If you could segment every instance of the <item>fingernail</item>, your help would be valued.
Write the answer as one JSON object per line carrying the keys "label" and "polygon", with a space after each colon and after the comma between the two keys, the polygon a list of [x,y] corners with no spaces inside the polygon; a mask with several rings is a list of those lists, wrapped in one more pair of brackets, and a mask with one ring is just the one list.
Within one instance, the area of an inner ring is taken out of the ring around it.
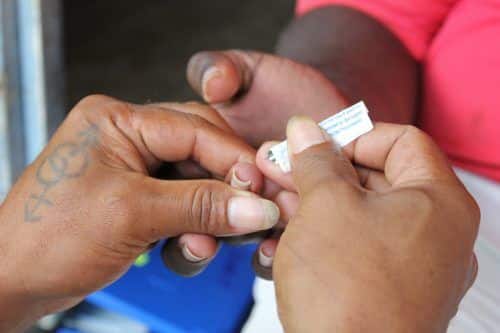
{"label": "fingernail", "polygon": [[322,131],[320,127],[311,119],[307,117],[303,116],[294,116],[288,121],[287,130],[287,138],[288,144],[290,149],[293,154],[297,154],[315,145],[321,144],[328,141]]}
{"label": "fingernail", "polygon": [[240,190],[245,190],[245,191],[250,189],[252,183],[251,180],[244,181],[239,178],[238,178],[236,170],[233,170],[231,179],[230,184],[233,187]]}
{"label": "fingernail", "polygon": [[208,85],[209,81],[216,77],[220,76],[221,74],[220,70],[216,67],[214,66],[209,68],[203,73],[202,80],[202,91],[203,97],[205,101],[209,102],[211,101],[211,97],[209,92]]}
{"label": "fingernail", "polygon": [[259,251],[259,264],[264,267],[271,267],[273,263],[274,257],[271,255],[269,256],[265,253],[263,248],[262,247]]}
{"label": "fingernail", "polygon": [[182,247],[182,253],[185,259],[186,259],[191,262],[196,263],[200,262],[206,259],[195,255],[189,248],[186,244],[183,244]]}
{"label": "fingernail", "polygon": [[255,231],[268,229],[274,226],[278,222],[280,214],[279,208],[271,201],[252,196],[238,196],[230,199],[228,205],[228,221],[230,225],[239,230],[244,231]]}

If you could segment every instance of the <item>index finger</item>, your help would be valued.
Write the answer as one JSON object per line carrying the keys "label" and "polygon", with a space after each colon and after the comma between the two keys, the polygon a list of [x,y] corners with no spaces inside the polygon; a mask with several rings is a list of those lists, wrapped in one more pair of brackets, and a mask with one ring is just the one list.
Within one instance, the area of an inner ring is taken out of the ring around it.
{"label": "index finger", "polygon": [[375,123],[374,129],[359,138],[351,144],[345,147],[344,151],[355,164],[383,172],[389,183],[395,186],[416,182],[424,182],[440,180],[458,181],[446,157],[430,137],[415,126],[384,123]]}
{"label": "index finger", "polygon": [[199,116],[177,111],[161,109],[149,106],[134,106],[139,111],[134,114],[133,124],[137,129],[147,150],[157,159],[168,162],[176,162],[191,159],[197,162],[205,169],[214,174],[221,176],[226,176],[232,167],[238,162],[255,163],[255,150],[238,137],[221,129]]}
{"label": "index finger", "polygon": [[[103,96],[99,96],[91,99],[84,105],[86,109],[96,109],[99,105],[98,112],[86,112],[86,117],[88,121],[102,127],[108,140],[106,144],[117,150],[116,154],[120,154],[123,149],[130,151],[136,151],[141,159],[141,167],[134,158],[138,155],[128,153],[119,157],[136,169],[142,170],[144,169],[151,170],[155,168],[162,162],[177,162],[191,159],[199,163],[204,169],[218,176],[225,177],[234,165],[239,162],[255,163],[255,150],[238,137],[221,129],[198,115],[172,110],[150,105],[134,105]],[[87,105],[95,99],[98,103]],[[109,147],[104,147],[109,151]]]}
{"label": "index finger", "polygon": [[[344,148],[343,151],[354,164],[366,168],[383,172],[389,183],[393,186],[398,186],[409,183],[427,181],[444,180],[454,182],[458,181],[447,159],[430,137],[414,126],[383,123],[376,123],[373,130],[365,134]],[[288,190],[296,190],[290,173],[283,173],[277,165],[267,159],[267,152],[274,145],[266,142],[259,150],[257,154],[257,165],[265,175]]]}

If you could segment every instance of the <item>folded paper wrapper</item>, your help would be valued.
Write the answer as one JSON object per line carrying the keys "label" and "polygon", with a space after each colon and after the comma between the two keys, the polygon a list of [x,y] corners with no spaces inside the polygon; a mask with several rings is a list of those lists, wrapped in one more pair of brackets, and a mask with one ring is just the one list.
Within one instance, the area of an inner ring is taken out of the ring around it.
{"label": "folded paper wrapper", "polygon": [[[368,114],[369,111],[364,102],[361,101],[320,122],[319,125],[321,127],[329,134],[333,141],[341,147],[343,147],[350,143],[362,135],[372,130],[374,126]],[[287,142],[284,141],[271,148],[268,154],[268,159],[279,165],[283,172],[289,172],[291,169],[288,153]]]}

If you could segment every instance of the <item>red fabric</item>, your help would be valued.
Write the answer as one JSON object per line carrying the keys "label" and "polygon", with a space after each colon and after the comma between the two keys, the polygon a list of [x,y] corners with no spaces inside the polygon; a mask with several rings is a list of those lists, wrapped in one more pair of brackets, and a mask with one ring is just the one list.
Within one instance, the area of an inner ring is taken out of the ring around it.
{"label": "red fabric", "polygon": [[311,10],[328,5],[344,5],[361,11],[380,21],[401,40],[415,58],[423,63],[423,99],[420,126],[433,137],[456,165],[500,182],[500,0],[304,0],[297,0],[297,14],[302,15]]}

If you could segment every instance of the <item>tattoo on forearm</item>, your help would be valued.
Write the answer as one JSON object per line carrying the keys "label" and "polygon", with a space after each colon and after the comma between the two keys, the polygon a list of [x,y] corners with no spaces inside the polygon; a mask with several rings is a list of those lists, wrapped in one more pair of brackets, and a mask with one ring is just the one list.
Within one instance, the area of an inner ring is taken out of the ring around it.
{"label": "tattoo on forearm", "polygon": [[53,204],[48,195],[49,190],[61,182],[67,179],[76,178],[84,174],[89,165],[90,155],[89,147],[96,143],[98,129],[96,125],[91,125],[89,128],[79,133],[77,142],[65,142],[58,145],[53,150],[42,162],[38,167],[36,171],[36,181],[41,186],[41,190],[37,193],[31,193],[25,204],[24,211],[24,218],[25,222],[35,222],[41,219],[40,211],[43,206],[52,206]]}

